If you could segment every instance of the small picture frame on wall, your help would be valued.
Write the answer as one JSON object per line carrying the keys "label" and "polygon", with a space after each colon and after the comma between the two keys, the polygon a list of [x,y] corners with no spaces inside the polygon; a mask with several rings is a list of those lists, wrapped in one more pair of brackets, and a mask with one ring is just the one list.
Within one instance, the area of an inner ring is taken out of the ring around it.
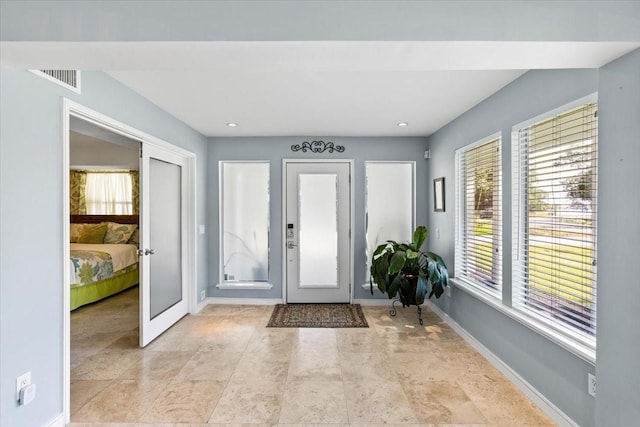
{"label": "small picture frame on wall", "polygon": [[434,212],[445,212],[445,177],[441,177],[433,180],[434,202]]}

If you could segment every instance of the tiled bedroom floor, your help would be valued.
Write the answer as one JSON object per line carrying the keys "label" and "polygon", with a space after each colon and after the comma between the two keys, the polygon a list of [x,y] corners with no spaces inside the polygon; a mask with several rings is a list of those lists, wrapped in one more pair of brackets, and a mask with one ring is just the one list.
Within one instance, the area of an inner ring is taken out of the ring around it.
{"label": "tiled bedroom floor", "polygon": [[184,318],[145,349],[138,349],[138,289],[134,288],[100,303],[76,310],[71,316],[71,427],[94,426],[251,425],[334,425],[338,426],[407,425],[437,425],[550,426],[555,424],[429,309],[423,311],[425,327],[418,326],[415,308],[400,309],[396,319],[388,316],[388,307],[363,307],[370,328],[338,329],[309,329],[264,328],[272,311],[272,306],[207,306],[200,314]]}

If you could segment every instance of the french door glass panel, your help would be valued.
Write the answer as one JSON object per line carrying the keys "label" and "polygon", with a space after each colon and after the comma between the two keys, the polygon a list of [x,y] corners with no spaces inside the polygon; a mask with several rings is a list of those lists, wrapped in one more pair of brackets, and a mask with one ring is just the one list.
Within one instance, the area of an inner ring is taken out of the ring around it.
{"label": "french door glass panel", "polygon": [[150,277],[151,281],[150,296],[150,315],[152,319],[182,300],[182,241],[181,230],[182,226],[181,207],[182,168],[178,165],[151,158],[149,166],[150,179],[153,184],[150,188],[150,207],[152,214],[150,218],[150,246],[155,253],[150,258]]}
{"label": "french door glass panel", "polygon": [[338,258],[337,201],[337,174],[304,174],[299,174],[299,194],[298,198],[299,206],[299,287],[338,287],[337,263]]}
{"label": "french door glass panel", "polygon": [[187,314],[189,298],[188,251],[186,244],[189,219],[187,215],[187,200],[189,176],[187,158],[170,147],[163,148],[142,142],[141,174],[140,263],[140,346],[144,347]]}
{"label": "french door glass panel", "polygon": [[268,281],[269,267],[269,162],[222,162],[222,198],[223,220],[223,281]]}

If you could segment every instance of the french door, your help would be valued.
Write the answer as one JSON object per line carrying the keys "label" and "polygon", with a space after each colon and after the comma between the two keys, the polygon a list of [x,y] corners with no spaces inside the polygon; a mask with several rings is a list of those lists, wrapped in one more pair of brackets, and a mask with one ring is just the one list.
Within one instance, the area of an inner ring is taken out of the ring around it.
{"label": "french door", "polygon": [[351,187],[350,183],[351,161],[321,162],[308,162],[285,160],[285,223],[286,297],[287,303],[350,303],[352,266],[350,227],[351,223]]}
{"label": "french door", "polygon": [[143,144],[141,163],[141,185],[142,189],[140,263],[141,267],[140,330],[140,347],[145,346],[188,313],[187,251],[187,185],[188,181],[186,164],[187,159],[173,152],[157,147]]}

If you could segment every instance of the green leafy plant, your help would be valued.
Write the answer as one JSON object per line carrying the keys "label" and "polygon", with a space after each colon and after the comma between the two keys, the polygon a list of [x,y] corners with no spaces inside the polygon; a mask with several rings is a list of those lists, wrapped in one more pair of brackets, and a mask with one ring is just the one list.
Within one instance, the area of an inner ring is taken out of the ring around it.
{"label": "green leafy plant", "polygon": [[438,298],[443,294],[445,288],[448,284],[448,274],[446,266],[442,258],[433,252],[420,250],[428,235],[428,229],[423,226],[418,226],[413,233],[413,241],[409,243],[405,242],[398,242],[390,240],[376,248],[372,257],[370,287],[372,295],[375,283],[380,291],[387,294],[390,300],[398,295],[403,306],[418,305],[423,304],[425,297],[430,298],[434,295]]}

